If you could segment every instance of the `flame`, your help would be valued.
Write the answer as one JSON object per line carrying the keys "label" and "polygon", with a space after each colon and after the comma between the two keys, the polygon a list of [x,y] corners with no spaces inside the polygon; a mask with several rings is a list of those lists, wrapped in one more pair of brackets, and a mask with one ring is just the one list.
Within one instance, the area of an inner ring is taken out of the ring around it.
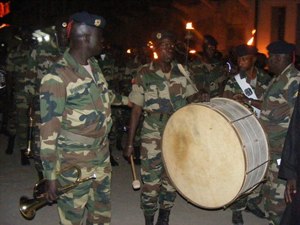
{"label": "flame", "polygon": [[252,37],[248,40],[247,45],[252,45],[254,42],[254,37]]}
{"label": "flame", "polygon": [[148,41],[147,46],[151,49],[153,49],[153,42],[152,41]]}
{"label": "flame", "polygon": [[131,54],[131,49],[127,49],[126,53],[127,52],[129,54]]}
{"label": "flame", "polygon": [[7,24],[5,23],[0,25],[0,29],[7,27],[11,26],[9,25],[11,24]]}
{"label": "flame", "polygon": [[188,52],[191,54],[195,54],[196,52],[196,50],[192,49]]}
{"label": "flame", "polygon": [[194,30],[192,23],[193,22],[187,22],[186,25],[186,30]]}
{"label": "flame", "polygon": [[156,52],[153,52],[153,55],[154,59],[158,59],[158,56]]}
{"label": "flame", "polygon": [[252,37],[248,40],[247,45],[253,45],[254,41],[254,36],[256,32],[256,29],[253,29],[251,33],[252,33]]}

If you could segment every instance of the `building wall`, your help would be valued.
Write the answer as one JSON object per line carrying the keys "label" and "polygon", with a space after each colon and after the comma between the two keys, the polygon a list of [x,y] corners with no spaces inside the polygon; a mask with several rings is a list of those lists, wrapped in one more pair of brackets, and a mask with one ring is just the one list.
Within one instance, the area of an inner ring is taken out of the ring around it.
{"label": "building wall", "polygon": [[[258,23],[257,42],[257,46],[260,51],[265,53],[267,52],[266,47],[269,43],[276,40],[271,40],[271,17],[272,7],[286,7],[285,29],[285,33],[284,38],[287,42],[296,43],[296,37],[297,15],[297,4],[300,4],[300,0],[259,0],[259,14]],[[297,53],[300,54],[300,46],[297,46]]]}

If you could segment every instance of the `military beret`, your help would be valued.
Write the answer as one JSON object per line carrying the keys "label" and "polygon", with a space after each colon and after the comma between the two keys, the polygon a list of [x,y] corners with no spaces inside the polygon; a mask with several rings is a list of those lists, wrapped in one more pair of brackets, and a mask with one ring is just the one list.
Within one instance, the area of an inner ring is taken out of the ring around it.
{"label": "military beret", "polygon": [[243,45],[238,45],[236,48],[236,53],[238,57],[241,57],[247,55],[256,55],[258,51],[256,47],[254,46],[247,45],[245,44],[241,44]]}
{"label": "military beret", "polygon": [[212,36],[207,34],[208,35],[204,35],[204,43],[214,46],[217,46],[218,44],[217,40]]}
{"label": "military beret", "polygon": [[295,51],[295,45],[282,40],[278,40],[271,43],[267,46],[267,50],[268,50],[270,54],[290,54]]}
{"label": "military beret", "polygon": [[172,40],[175,41],[175,36],[172,32],[166,31],[156,31],[158,32],[154,32],[152,35],[153,40],[156,45],[159,45],[162,41],[163,40],[167,38]]}
{"label": "military beret", "polygon": [[86,25],[95,27],[100,28],[104,28],[106,24],[106,22],[104,18],[100,16],[92,14],[86,13],[88,12],[82,11],[84,12],[79,12],[74,14],[70,17],[71,21],[73,21],[76,23],[81,23],[86,24]]}

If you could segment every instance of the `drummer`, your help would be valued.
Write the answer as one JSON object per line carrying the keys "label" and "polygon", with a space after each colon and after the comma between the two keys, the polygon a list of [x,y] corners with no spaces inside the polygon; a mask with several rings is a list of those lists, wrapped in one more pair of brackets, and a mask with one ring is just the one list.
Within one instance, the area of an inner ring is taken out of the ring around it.
{"label": "drummer", "polygon": [[181,65],[174,62],[174,48],[175,38],[173,34],[167,31],[158,31],[153,36],[153,40],[158,58],[147,64],[142,67],[133,81],[132,91],[130,94],[130,101],[134,103],[132,108],[128,141],[126,149],[124,151],[124,156],[129,157],[133,152],[133,142],[138,122],[143,110],[145,115],[141,136],[142,140],[141,151],[141,174],[143,185],[141,192],[141,209],[143,210],[146,225],[153,225],[154,217],[159,207],[159,215],[156,225],[168,225],[170,212],[176,197],[176,191],[166,174],[162,159],[162,152],[161,145],[163,130],[170,116],[177,110],[187,104],[188,97],[195,96],[196,90],[186,71]]}
{"label": "drummer", "polygon": [[263,94],[268,86],[271,79],[271,76],[261,69],[256,66],[257,56],[257,49],[255,46],[251,46],[243,44],[236,47],[236,52],[238,59],[239,73],[227,81],[224,91],[223,96],[224,97],[233,99],[252,108],[257,117],[259,117]]}
{"label": "drummer", "polygon": [[[236,47],[236,52],[238,57],[238,61],[239,73],[229,80],[226,85],[224,90],[223,97],[234,99],[241,103],[246,105],[251,108],[254,113],[258,118],[260,115],[260,109],[262,97],[271,79],[270,75],[264,71],[255,66],[257,58],[257,51],[256,47],[243,44]],[[232,221],[234,225],[239,225],[243,224],[243,220],[242,213],[243,210],[249,211],[261,218],[265,218],[265,213],[257,206],[262,200],[261,187],[259,187],[247,197],[245,197],[237,201],[230,207],[233,212],[232,217]]]}

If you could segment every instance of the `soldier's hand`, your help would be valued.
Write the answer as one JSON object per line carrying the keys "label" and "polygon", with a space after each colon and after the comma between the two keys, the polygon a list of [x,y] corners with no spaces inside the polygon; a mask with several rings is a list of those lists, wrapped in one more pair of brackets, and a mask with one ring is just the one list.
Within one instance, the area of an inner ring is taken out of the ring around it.
{"label": "soldier's hand", "polygon": [[133,145],[127,145],[125,149],[123,151],[123,156],[128,160],[131,155],[133,154],[134,149]]}
{"label": "soldier's hand", "polygon": [[245,103],[247,98],[242,94],[235,94],[234,96],[233,94],[233,99],[237,101],[242,104],[244,104]]}
{"label": "soldier's hand", "polygon": [[127,106],[131,108],[133,107],[133,103],[129,101],[128,102]]}
{"label": "soldier's hand", "polygon": [[285,191],[284,196],[286,203],[291,203],[294,195],[296,194],[296,179],[292,179],[294,180],[288,180],[287,182]]}
{"label": "soldier's hand", "polygon": [[208,93],[202,93],[201,96],[201,101],[204,102],[209,102],[210,101],[210,97]]}
{"label": "soldier's hand", "polygon": [[56,181],[54,180],[47,180],[45,190],[46,190],[45,194],[45,198],[46,198],[48,202],[52,203],[54,201],[58,198],[57,194],[57,190]]}

